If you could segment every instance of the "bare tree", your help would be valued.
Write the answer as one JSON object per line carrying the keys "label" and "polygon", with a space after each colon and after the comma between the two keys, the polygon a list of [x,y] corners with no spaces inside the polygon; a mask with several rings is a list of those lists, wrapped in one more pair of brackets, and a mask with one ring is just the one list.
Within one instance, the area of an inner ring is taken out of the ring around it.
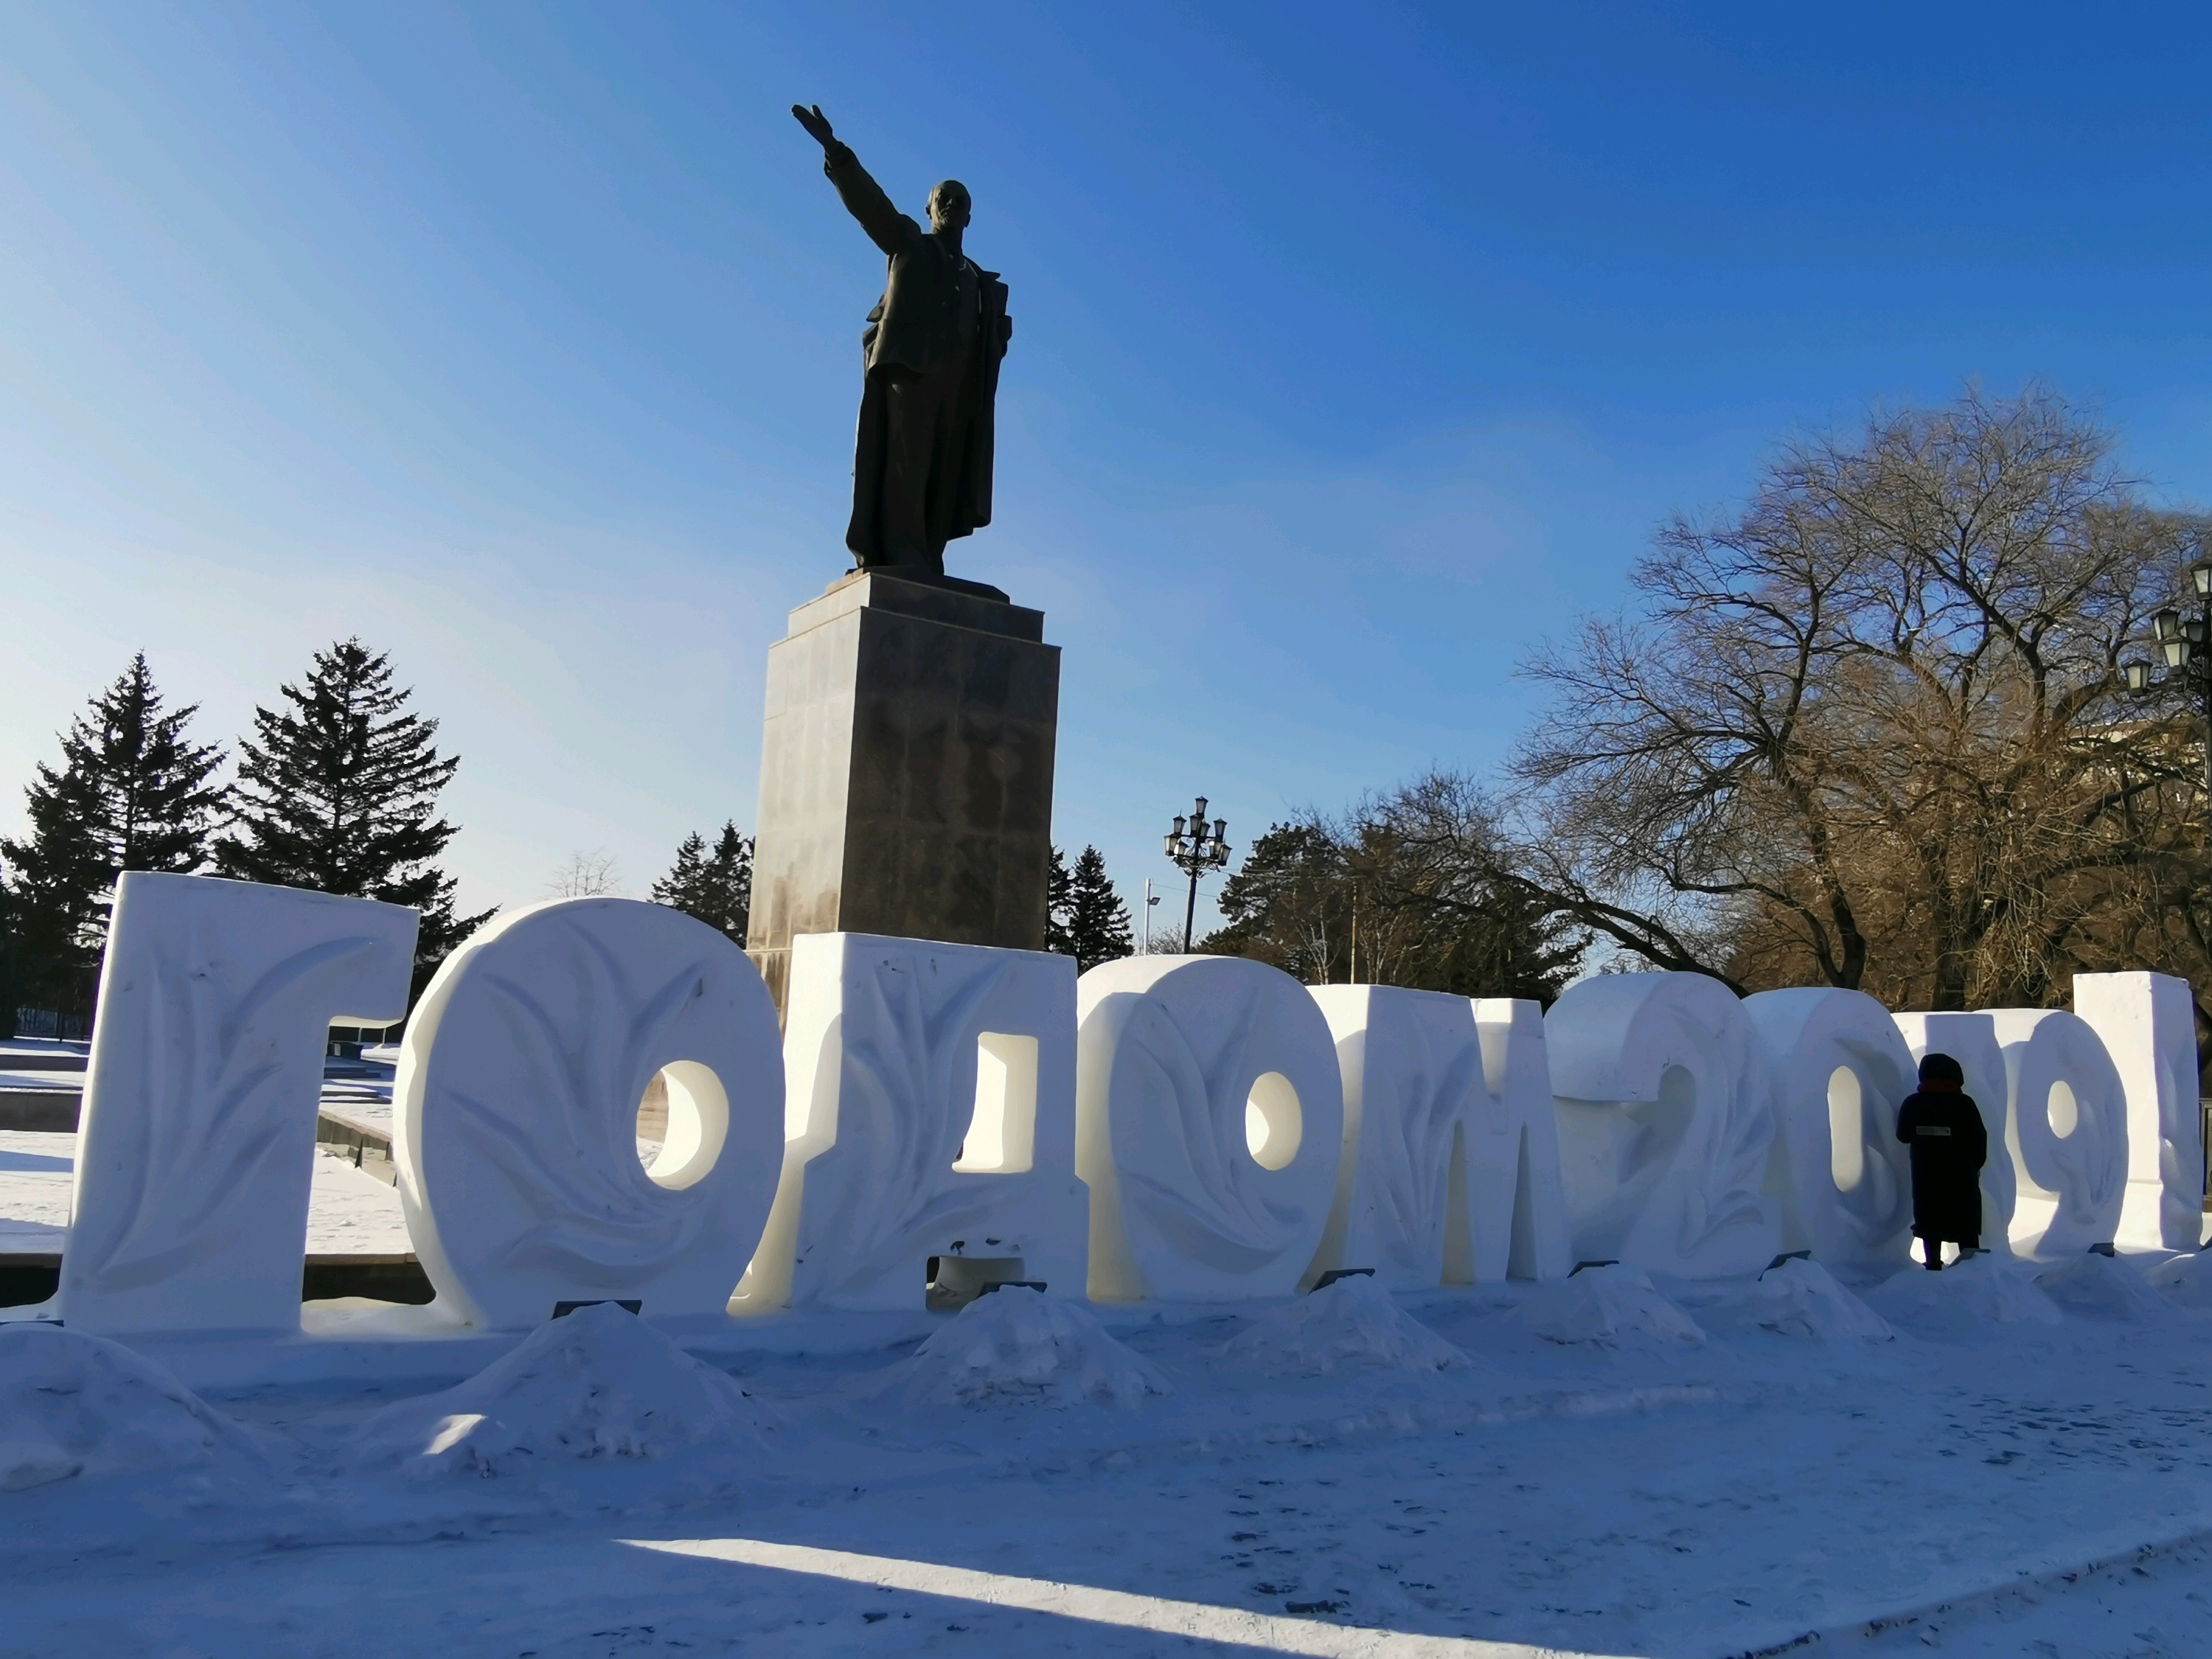
{"label": "bare tree", "polygon": [[[1184,933],[1180,917],[1169,921],[1156,918],[1145,938],[1145,955],[1179,955],[1184,951]],[[1196,941],[1192,947],[1195,951],[1206,949],[1204,941]]]}
{"label": "bare tree", "polygon": [[2200,966],[2204,800],[2182,702],[2130,702],[2119,674],[2203,527],[2197,520],[2152,509],[2113,462],[2111,434],[2043,388],[2006,400],[1970,390],[1948,409],[1878,416],[1855,441],[1806,441],[1778,457],[1741,516],[1717,523],[1669,522],[1632,577],[1641,603],[1625,619],[1586,621],[1571,645],[1546,650],[1525,671],[1557,696],[1515,764],[1528,790],[1506,870],[1531,896],[1660,966],[1711,972],[1738,988],[1809,981],[1869,988],[1899,1003],[1946,1008],[1976,1001],[2045,1002],[2066,967],[2112,964],[2120,941],[2161,939]]}
{"label": "bare tree", "polygon": [[622,896],[625,893],[614,856],[605,848],[572,852],[550,878],[545,890],[548,897]]}

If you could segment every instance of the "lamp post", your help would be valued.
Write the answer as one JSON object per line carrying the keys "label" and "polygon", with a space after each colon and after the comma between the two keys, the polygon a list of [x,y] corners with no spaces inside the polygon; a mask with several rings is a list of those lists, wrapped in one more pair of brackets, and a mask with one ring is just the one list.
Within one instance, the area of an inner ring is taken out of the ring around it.
{"label": "lamp post", "polygon": [[1177,816],[1164,841],[1167,857],[1189,877],[1183,949],[1185,955],[1190,952],[1198,884],[1202,874],[1225,867],[1231,848],[1225,839],[1225,819],[1215,818],[1209,836],[1206,821],[1207,798],[1199,797],[1190,817]]}
{"label": "lamp post", "polygon": [[[2208,800],[2212,800],[2212,557],[2201,556],[2189,567],[2189,575],[2198,602],[2198,614],[2185,616],[2176,606],[2162,607],[2152,615],[2153,632],[2168,667],[2167,682],[2179,678],[2188,683],[2197,696],[2206,728],[2205,774]],[[2121,665],[2128,691],[2145,696],[2154,689],[2151,664],[2135,659]]]}

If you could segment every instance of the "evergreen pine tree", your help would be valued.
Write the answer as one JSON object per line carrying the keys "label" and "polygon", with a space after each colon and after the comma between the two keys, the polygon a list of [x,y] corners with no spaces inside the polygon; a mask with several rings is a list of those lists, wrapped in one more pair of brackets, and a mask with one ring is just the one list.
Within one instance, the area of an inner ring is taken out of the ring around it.
{"label": "evergreen pine tree", "polygon": [[1127,957],[1132,953],[1132,926],[1128,911],[1109,878],[1102,855],[1094,846],[1087,845],[1075,864],[1068,885],[1068,933],[1079,969],[1085,970],[1099,963]]}
{"label": "evergreen pine tree", "polygon": [[458,757],[439,757],[433,744],[437,723],[404,710],[412,691],[394,685],[387,658],[351,637],[315,654],[305,687],[282,686],[286,708],[256,708],[254,738],[241,741],[230,830],[216,846],[216,863],[226,876],[409,905],[421,911],[415,980],[417,993],[447,954],[494,913],[460,917],[453,908],[457,883],[435,863],[457,829],[434,814],[436,797],[459,766]]}
{"label": "evergreen pine tree", "polygon": [[1079,971],[1132,954],[1132,925],[1127,908],[1111,885],[1102,856],[1094,846],[1086,845],[1071,872],[1060,849],[1054,847],[1048,884],[1048,949],[1077,957]]}
{"label": "evergreen pine tree", "polygon": [[1344,849],[1328,830],[1311,822],[1271,824],[1253,843],[1241,866],[1224,884],[1218,903],[1226,925],[1206,936],[1200,947],[1206,953],[1245,956],[1270,963],[1308,984],[1329,983],[1344,975],[1343,959],[1351,929],[1352,901]]}
{"label": "evergreen pine tree", "polygon": [[654,882],[648,895],[653,902],[697,916],[703,903],[707,848],[703,837],[696,831],[688,834],[677,850],[673,865],[666,876]]}
{"label": "evergreen pine tree", "polygon": [[699,833],[690,834],[679,847],[669,874],[653,884],[650,896],[653,902],[675,908],[721,930],[742,947],[748,932],[753,845],[751,840],[738,834],[732,822],[726,822],[711,854]]}
{"label": "evergreen pine tree", "polygon": [[26,793],[29,834],[26,840],[0,842],[8,871],[5,918],[9,936],[0,964],[11,983],[0,989],[0,1001],[41,1001],[66,1014],[79,1013],[88,1003],[116,880],[124,870],[191,872],[208,862],[208,841],[225,792],[209,780],[223,759],[221,746],[192,744],[184,735],[197,706],[166,713],[143,653],[62,733],[60,771],[40,763]]}
{"label": "evergreen pine tree", "polygon": [[1067,923],[1070,898],[1070,877],[1061,848],[1055,845],[1051,848],[1048,881],[1047,950],[1053,953],[1073,956],[1077,954]]}

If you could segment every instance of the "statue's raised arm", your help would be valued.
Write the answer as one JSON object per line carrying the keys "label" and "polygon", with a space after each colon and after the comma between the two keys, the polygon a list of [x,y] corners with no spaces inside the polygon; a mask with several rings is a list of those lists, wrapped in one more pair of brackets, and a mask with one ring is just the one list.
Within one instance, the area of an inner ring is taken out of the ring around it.
{"label": "statue's raised arm", "polygon": [[898,212],[885,193],[857,160],[850,148],[836,139],[831,124],[818,107],[793,105],[792,112],[805,130],[823,147],[825,171],[851,214],[887,257],[894,257],[922,234],[921,227],[911,218]]}
{"label": "statue's raised arm", "polygon": [[817,106],[793,106],[793,118],[823,148],[825,171],[844,204],[889,261],[884,290],[861,337],[866,375],[855,453],[854,511],[846,544],[861,568],[896,568],[908,574],[941,577],[944,545],[990,522],[995,400],[1000,366],[1012,333],[1004,283],[966,258],[962,241],[972,210],[969,190],[957,180],[943,179],[929,192],[927,229],[896,209]]}

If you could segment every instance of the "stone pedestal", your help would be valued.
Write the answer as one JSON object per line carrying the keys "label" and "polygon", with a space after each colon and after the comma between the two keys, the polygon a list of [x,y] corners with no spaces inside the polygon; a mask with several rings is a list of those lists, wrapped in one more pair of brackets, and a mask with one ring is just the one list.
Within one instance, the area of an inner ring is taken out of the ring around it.
{"label": "stone pedestal", "polygon": [[849,932],[1037,951],[1045,947],[1060,650],[1042,641],[1042,616],[980,584],[859,571],[791,613],[788,636],[770,649],[748,948],[781,1010],[787,1006],[790,940],[799,933]]}

